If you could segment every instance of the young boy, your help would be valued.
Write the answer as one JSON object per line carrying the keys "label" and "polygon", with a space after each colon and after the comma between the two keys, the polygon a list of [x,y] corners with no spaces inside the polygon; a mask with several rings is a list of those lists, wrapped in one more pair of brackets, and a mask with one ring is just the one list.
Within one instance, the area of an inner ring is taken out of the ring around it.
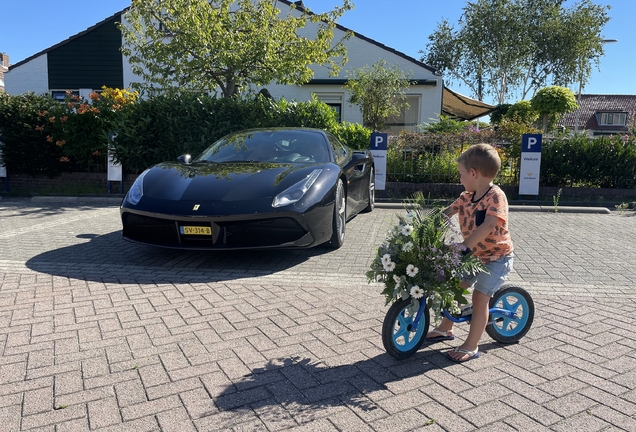
{"label": "young boy", "polygon": [[[466,190],[444,211],[448,217],[458,214],[461,232],[464,239],[462,244],[484,263],[490,273],[482,272],[475,276],[470,275],[462,280],[462,287],[467,288],[473,286],[472,302],[473,308],[468,337],[464,343],[447,354],[453,361],[462,362],[479,357],[478,344],[487,324],[490,298],[498,291],[512,269],[513,261],[513,246],[508,228],[508,203],[505,193],[497,186],[492,183],[501,166],[501,161],[495,148],[488,144],[477,144],[468,148],[457,159],[461,182]],[[455,339],[452,330],[453,322],[444,318],[438,327],[426,335],[429,342]]]}

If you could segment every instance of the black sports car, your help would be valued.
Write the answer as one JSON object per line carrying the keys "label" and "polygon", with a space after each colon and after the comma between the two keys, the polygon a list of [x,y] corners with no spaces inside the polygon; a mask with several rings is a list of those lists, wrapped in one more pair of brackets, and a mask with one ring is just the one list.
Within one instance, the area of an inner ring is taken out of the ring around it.
{"label": "black sports car", "polygon": [[213,144],[194,160],[187,154],[180,156],[176,162],[164,162],[147,169],[136,180],[124,198],[120,208],[124,238],[135,242],[162,247],[192,249],[309,248],[323,243],[338,249],[344,242],[346,221],[361,211],[371,212],[374,207],[374,166],[371,151],[355,151],[342,144],[331,134],[322,130],[305,128],[255,129],[227,135]]}

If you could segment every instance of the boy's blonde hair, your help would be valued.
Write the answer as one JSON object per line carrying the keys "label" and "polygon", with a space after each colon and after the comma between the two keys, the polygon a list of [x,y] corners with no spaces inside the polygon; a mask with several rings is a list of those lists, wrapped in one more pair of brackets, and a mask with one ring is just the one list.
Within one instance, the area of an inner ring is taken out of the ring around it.
{"label": "boy's blonde hair", "polygon": [[457,162],[462,164],[467,170],[474,169],[484,176],[491,178],[495,178],[501,167],[501,160],[497,151],[492,145],[484,143],[480,143],[471,146],[458,157]]}

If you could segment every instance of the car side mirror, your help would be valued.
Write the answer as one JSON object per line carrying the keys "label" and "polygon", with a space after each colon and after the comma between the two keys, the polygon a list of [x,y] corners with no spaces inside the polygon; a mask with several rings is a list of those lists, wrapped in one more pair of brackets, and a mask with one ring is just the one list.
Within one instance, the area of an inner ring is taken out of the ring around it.
{"label": "car side mirror", "polygon": [[190,165],[192,161],[192,158],[190,154],[184,154],[180,156],[176,159],[181,163],[186,165]]}

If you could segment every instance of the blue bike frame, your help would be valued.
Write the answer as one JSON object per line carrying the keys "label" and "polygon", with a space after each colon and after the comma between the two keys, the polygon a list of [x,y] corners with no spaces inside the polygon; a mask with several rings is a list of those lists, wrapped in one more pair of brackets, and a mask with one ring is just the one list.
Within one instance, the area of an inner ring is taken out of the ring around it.
{"label": "blue bike frame", "polygon": [[[512,319],[518,318],[515,312],[500,308],[489,308],[489,315],[497,315]],[[423,315],[423,312],[427,306],[426,299],[420,300],[419,308],[415,318],[411,324],[411,328],[417,328],[420,319]],[[449,313],[448,310],[444,309],[443,313],[446,318],[455,323],[460,323],[468,321],[471,319],[472,315],[460,316],[455,316]],[[488,324],[492,324],[492,321],[488,323]]]}

